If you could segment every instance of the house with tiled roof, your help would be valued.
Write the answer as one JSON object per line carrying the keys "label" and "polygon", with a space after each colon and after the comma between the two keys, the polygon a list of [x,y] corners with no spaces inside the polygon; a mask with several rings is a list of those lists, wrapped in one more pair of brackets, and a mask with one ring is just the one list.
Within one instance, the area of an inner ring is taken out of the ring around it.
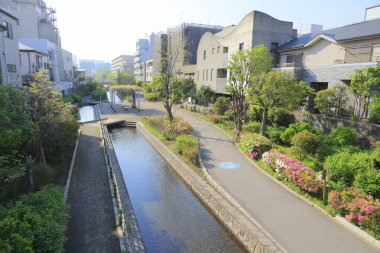
{"label": "house with tiled roof", "polygon": [[338,84],[342,83],[348,85],[350,84],[350,77],[355,69],[362,69],[375,66],[380,65],[380,15],[372,15],[374,10],[380,10],[380,5],[366,9],[368,14],[363,22],[348,25],[315,33],[305,34],[278,47],[276,51],[279,55],[279,60],[275,69],[291,71],[295,76],[311,85],[316,91],[333,87]]}

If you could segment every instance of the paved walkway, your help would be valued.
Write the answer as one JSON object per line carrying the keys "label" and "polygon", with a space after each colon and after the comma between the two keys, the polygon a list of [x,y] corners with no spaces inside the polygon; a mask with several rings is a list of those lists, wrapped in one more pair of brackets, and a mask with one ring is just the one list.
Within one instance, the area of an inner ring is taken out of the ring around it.
{"label": "paved walkway", "polygon": [[70,208],[70,218],[67,232],[68,240],[66,244],[66,252],[79,253],[89,252],[94,253],[99,252],[116,253],[120,252],[119,241],[115,234],[116,228],[111,194],[109,186],[103,151],[101,146],[100,131],[98,123],[89,123],[81,126],[82,134],[80,138],[68,199]]}
{"label": "paved walkway", "polygon": [[[183,110],[177,110],[176,115],[182,117],[192,125],[200,138],[201,156],[212,178],[220,185],[286,249],[290,253],[368,253],[379,252],[358,238],[314,208],[290,194],[277,184],[271,180],[243,156],[232,141],[230,137],[218,129],[202,120],[199,115]],[[111,119],[138,120],[141,115],[152,114],[152,112],[163,110],[160,103],[141,103],[142,112],[134,113],[105,115]],[[234,162],[239,164],[240,168],[236,170],[224,170],[217,167],[219,162]]]}

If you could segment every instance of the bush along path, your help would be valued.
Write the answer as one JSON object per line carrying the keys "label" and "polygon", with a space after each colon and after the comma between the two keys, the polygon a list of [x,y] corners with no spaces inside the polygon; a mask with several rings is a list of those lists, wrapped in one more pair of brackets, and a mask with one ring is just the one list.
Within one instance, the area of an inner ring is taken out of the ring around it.
{"label": "bush along path", "polygon": [[116,234],[116,223],[114,213],[111,193],[110,189],[103,150],[101,146],[101,142],[99,125],[94,123],[88,123],[81,127],[82,134],[80,139],[68,197],[68,201],[70,209],[70,216],[67,234],[68,240],[66,244],[66,252],[120,252],[119,240]]}
{"label": "bush along path", "polygon": [[[228,192],[253,217],[289,252],[353,252],[378,252],[375,248],[360,239],[320,211],[286,191],[277,183],[264,174],[261,169],[250,162],[239,150],[229,136],[210,124],[203,121],[199,115],[180,109],[177,114],[192,125],[200,140],[201,157],[212,178]],[[298,180],[302,175],[298,173],[298,167],[302,167],[302,164],[297,164],[287,180]],[[318,186],[308,182],[302,183],[298,186],[313,193]],[[221,169],[218,165],[223,162],[234,163],[233,170]],[[264,145],[263,149],[250,153],[251,158],[262,155],[269,149]],[[314,171],[308,170],[304,173],[309,177],[315,176]],[[283,177],[288,176],[284,171]],[[255,145],[255,143],[248,143],[248,145]]]}

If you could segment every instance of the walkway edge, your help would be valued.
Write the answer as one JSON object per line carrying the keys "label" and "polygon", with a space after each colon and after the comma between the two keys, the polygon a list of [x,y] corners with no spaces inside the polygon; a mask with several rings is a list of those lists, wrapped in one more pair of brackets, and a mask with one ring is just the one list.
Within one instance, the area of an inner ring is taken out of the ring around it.
{"label": "walkway edge", "polygon": [[[338,224],[357,237],[375,248],[380,249],[380,240],[375,239],[374,237],[370,235],[366,232],[355,225],[347,221],[343,218],[339,216],[334,217],[322,208],[317,205],[301,195],[291,189],[286,185],[276,179],[269,174],[253,161],[246,156],[239,146],[235,142],[235,145],[239,152],[252,164],[257,167],[259,171],[265,175],[271,180],[280,186],[289,193],[295,197],[303,201],[312,207],[316,209],[326,216],[332,221]],[[217,126],[206,121],[200,117],[200,119],[206,123],[211,125],[216,128],[227,136],[232,139],[233,137],[223,129]],[[213,180],[209,174],[208,176]],[[194,113],[195,114],[198,116],[198,114]]]}
{"label": "walkway edge", "polygon": [[286,252],[281,245],[270,236],[267,236],[267,232],[263,230],[261,226],[254,222],[245,215],[242,212],[238,207],[234,205],[221,194],[211,185],[197,174],[164,144],[148,131],[142,123],[138,123],[137,128],[144,136],[172,167],[181,178],[198,197],[213,213],[219,220],[249,252],[256,253],[275,253]]}
{"label": "walkway edge", "polygon": [[67,199],[68,194],[71,182],[72,175],[75,162],[78,146],[81,134],[81,130],[78,130],[78,135],[77,139],[73,153],[70,167],[66,182],[64,192],[64,198]]}

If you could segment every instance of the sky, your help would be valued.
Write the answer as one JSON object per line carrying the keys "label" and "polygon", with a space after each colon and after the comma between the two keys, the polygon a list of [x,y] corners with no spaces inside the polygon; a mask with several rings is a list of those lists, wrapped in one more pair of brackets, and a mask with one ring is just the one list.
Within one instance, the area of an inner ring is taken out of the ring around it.
{"label": "sky", "polygon": [[108,0],[104,1],[86,0],[44,0],[49,5],[56,9],[57,24],[61,34],[62,47],[71,52],[80,59],[94,59],[110,61],[122,54],[134,54],[137,39],[146,37],[153,32],[165,31],[169,27],[177,26],[182,22],[187,22],[226,26],[239,23],[244,16],[253,10],[262,11],[280,20],[293,22],[293,27],[296,28],[302,24],[321,24],[325,29],[337,27],[363,21],[365,8],[380,4],[380,0],[265,0],[138,0]]}

